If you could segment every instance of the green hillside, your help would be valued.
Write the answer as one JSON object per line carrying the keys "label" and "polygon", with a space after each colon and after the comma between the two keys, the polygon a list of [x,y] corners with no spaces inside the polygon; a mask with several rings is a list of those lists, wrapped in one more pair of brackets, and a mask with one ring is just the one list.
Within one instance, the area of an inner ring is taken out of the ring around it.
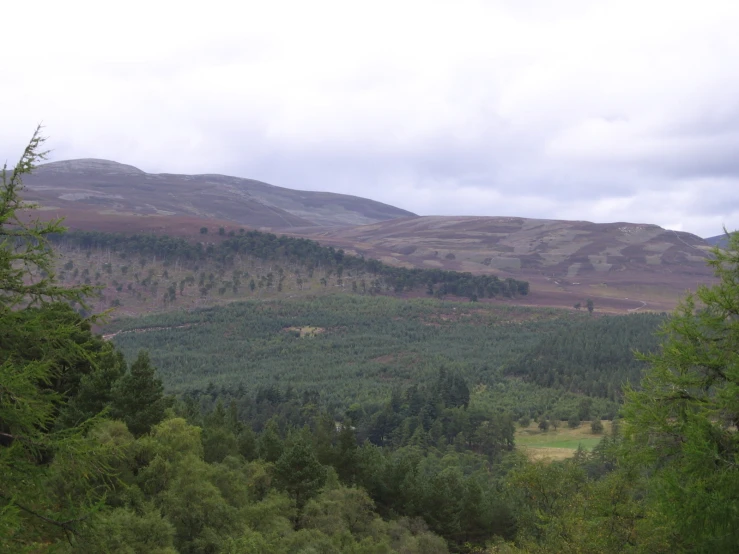
{"label": "green hillside", "polygon": [[[268,387],[291,387],[298,392],[319,391],[323,404],[339,411],[354,403],[381,402],[394,391],[429,382],[442,368],[460,374],[472,387],[481,386],[500,408],[511,410],[516,418],[555,411],[565,420],[570,414],[560,404],[569,405],[581,390],[573,390],[572,382],[578,378],[584,385],[595,380],[606,383],[590,393],[596,398],[597,415],[608,418],[614,416],[622,382],[639,380],[639,366],[633,359],[632,349],[652,350],[657,343],[653,333],[663,318],[653,315],[594,318],[578,312],[420,299],[412,300],[346,294],[300,299],[241,302],[219,307],[120,320],[107,328],[116,344],[131,357],[140,349],[148,350],[170,392],[203,394],[209,386],[220,391],[248,390],[253,392]],[[547,384],[534,370],[550,352],[561,360],[556,367],[561,379]],[[578,335],[580,340],[566,342],[559,337]],[[522,374],[526,383],[515,377],[529,367],[532,374]],[[510,405],[505,404],[512,395],[518,399]],[[526,399],[517,398],[525,389]]]}

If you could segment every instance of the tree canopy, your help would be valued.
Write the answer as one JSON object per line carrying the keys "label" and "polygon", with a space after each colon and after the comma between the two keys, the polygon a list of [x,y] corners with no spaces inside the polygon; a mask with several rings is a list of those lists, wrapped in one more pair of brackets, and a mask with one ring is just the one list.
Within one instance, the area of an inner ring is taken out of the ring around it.
{"label": "tree canopy", "polygon": [[60,420],[66,393],[78,384],[74,373],[90,360],[91,353],[86,349],[84,334],[90,326],[57,301],[83,301],[90,287],[66,288],[56,285],[53,269],[53,255],[46,236],[63,230],[59,219],[44,223],[22,215],[30,206],[21,200],[22,180],[45,155],[41,148],[44,141],[38,128],[13,170],[3,166],[0,193],[0,327],[3,337],[0,353],[0,538],[0,546],[8,549],[14,535],[26,525],[52,527],[61,533],[70,533],[88,514],[93,502],[88,498],[74,498],[65,494],[58,496],[49,492],[62,483],[67,487],[83,486],[91,476],[105,471],[107,455],[85,438],[84,424],[64,427]]}
{"label": "tree canopy", "polygon": [[627,422],[626,433],[637,461],[654,472],[649,488],[657,515],[670,527],[681,546],[692,551],[711,552],[731,552],[739,542],[739,437],[737,430],[739,424],[739,233],[732,233],[725,249],[715,248],[710,263],[720,281],[714,286],[700,286],[695,294],[689,294],[662,329],[663,343],[660,350],[644,357],[650,366],[639,388],[628,391],[624,413]]}

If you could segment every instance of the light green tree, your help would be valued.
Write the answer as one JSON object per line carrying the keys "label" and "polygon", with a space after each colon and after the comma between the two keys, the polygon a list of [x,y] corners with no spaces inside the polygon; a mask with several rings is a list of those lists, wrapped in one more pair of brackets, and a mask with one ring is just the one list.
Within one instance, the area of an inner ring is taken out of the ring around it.
{"label": "light green tree", "polygon": [[651,364],[639,388],[627,390],[624,417],[629,458],[652,473],[648,486],[650,506],[654,513],[654,526],[671,530],[675,548],[697,552],[735,552],[739,537],[739,437],[736,430],[739,423],[739,233],[732,233],[726,250],[714,249],[710,264],[719,280],[715,286],[700,286],[696,293],[688,295],[663,328],[664,341],[661,350],[643,358]]}
{"label": "light green tree", "polygon": [[33,218],[29,211],[37,206],[22,200],[23,176],[31,173],[37,163],[45,159],[48,152],[41,150],[45,141],[38,127],[15,167],[9,171],[7,164],[3,165],[0,190],[0,307],[7,309],[37,305],[61,300],[83,302],[85,296],[94,290],[87,286],[70,288],[59,285],[56,280],[53,251],[47,239],[49,235],[63,232],[62,219],[54,219],[44,222]]}

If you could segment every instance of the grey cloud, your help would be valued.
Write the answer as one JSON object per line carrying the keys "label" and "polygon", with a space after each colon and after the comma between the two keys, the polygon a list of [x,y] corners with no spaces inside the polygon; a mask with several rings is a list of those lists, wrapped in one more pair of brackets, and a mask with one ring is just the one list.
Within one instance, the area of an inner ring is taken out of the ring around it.
{"label": "grey cloud", "polygon": [[[28,59],[15,60],[8,51],[0,52],[0,62],[13,87],[0,87],[0,102],[11,107],[4,118],[0,154],[13,161],[39,119],[46,123],[54,158],[101,157],[132,164],[150,172],[219,173],[238,175],[298,189],[328,190],[365,196],[423,214],[473,214],[652,222],[706,235],[718,234],[722,224],[739,227],[739,73],[733,67],[739,53],[739,4],[714,0],[691,6],[666,1],[608,0],[596,3],[578,0],[555,3],[539,0],[452,4],[416,1],[400,4],[382,0],[363,10],[339,1],[252,3],[212,2],[207,12],[190,11],[177,2],[143,3],[133,0],[126,12],[111,16],[103,30],[80,3],[39,5],[38,41],[29,46]],[[7,41],[25,39],[11,27]]]}

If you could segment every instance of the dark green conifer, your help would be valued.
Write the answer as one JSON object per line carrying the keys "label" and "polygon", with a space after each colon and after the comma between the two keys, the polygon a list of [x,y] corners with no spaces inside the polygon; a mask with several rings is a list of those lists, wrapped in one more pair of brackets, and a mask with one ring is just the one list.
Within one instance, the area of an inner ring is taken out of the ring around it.
{"label": "dark green conifer", "polygon": [[115,418],[123,420],[134,435],[139,436],[149,432],[152,426],[162,421],[167,407],[171,404],[171,399],[164,397],[162,381],[155,375],[156,371],[152,365],[147,351],[140,351],[136,359],[131,365],[128,372],[117,381],[113,388],[113,402],[111,408],[111,415]]}

